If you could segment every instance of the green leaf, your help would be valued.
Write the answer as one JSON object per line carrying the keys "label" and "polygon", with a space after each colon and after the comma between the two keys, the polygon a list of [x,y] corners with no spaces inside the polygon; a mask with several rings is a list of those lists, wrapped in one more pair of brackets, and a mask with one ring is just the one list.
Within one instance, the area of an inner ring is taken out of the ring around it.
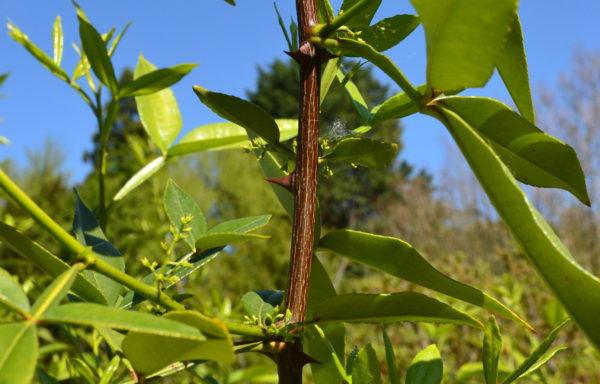
{"label": "green leaf", "polygon": [[20,30],[16,25],[9,23],[8,26],[10,36],[28,51],[45,67],[62,80],[69,82],[69,77],[65,71],[52,59],[44,52],[29,40],[29,37]]}
{"label": "green leaf", "polygon": [[[36,266],[55,278],[69,269],[69,265],[39,245],[17,231],[12,227],[0,222],[0,240],[2,240],[3,244]],[[72,287],[72,291],[85,300],[102,304],[106,304],[107,300],[103,293],[86,278],[82,275],[78,275]]]}
{"label": "green leaf", "polygon": [[527,61],[523,41],[523,37],[521,25],[518,14],[514,18],[509,32],[507,33],[503,48],[496,61],[496,66],[500,75],[521,115],[532,124],[535,124],[535,116],[530,86]]}
{"label": "green leaf", "polygon": [[411,321],[412,322],[449,323],[464,325],[482,329],[483,325],[477,320],[471,316],[437,300],[418,293],[410,292],[388,294],[354,294],[340,295],[326,299],[317,304],[313,314],[313,322],[337,321],[370,323]]}
{"label": "green leaf", "polygon": [[453,111],[443,108],[439,108],[443,116],[438,116],[451,133],[497,211],[509,228],[536,269],[595,347],[600,350],[600,328],[597,321],[600,317],[600,308],[597,304],[600,300],[600,280],[577,264],[569,252],[538,211],[534,208],[518,185],[508,169],[472,127]]}
{"label": "green leaf", "polygon": [[61,65],[63,53],[63,42],[64,42],[61,18],[60,16],[57,16],[54,23],[53,28],[53,60],[56,65],[59,66]]}
{"label": "green leaf", "polygon": [[[90,246],[100,259],[121,271],[125,271],[125,266],[124,259],[120,252],[108,241],[94,215],[81,199],[75,190],[76,203],[75,214],[73,224],[73,230],[79,242],[86,246]],[[84,274],[106,297],[109,305],[114,305],[121,291],[121,284],[99,273],[92,271],[85,271]]]}
{"label": "green leaf", "polygon": [[229,95],[209,91],[199,86],[194,86],[193,88],[199,99],[203,103],[221,117],[234,123],[263,138],[270,144],[274,144],[278,143],[280,138],[278,126],[273,118],[265,111],[260,107],[248,101]]}
{"label": "green leaf", "polygon": [[[258,292],[252,292],[248,292],[242,296],[241,301],[245,311],[248,315],[253,316],[257,318],[259,324],[265,324],[265,320],[269,314],[273,318],[276,313],[275,309],[275,305],[272,304],[265,295],[262,295]],[[278,297],[282,299],[282,291],[275,291],[278,292]]]}
{"label": "green leaf", "polygon": [[71,303],[52,308],[46,312],[42,319],[42,323],[63,323],[93,327],[105,327],[142,333],[149,334],[201,341],[207,338],[195,328],[179,322],[145,313],[128,310],[123,310],[101,305],[89,303]]}
{"label": "green leaf", "polygon": [[329,0],[316,0],[317,6],[317,11],[319,22],[320,23],[324,24],[330,22],[334,17],[334,11],[332,6]]}
{"label": "green leaf", "polygon": [[380,141],[364,137],[351,137],[343,139],[336,143],[334,147],[322,157],[328,160],[340,160],[350,164],[373,168],[386,168],[393,162],[398,152],[398,145],[395,143]]}
{"label": "green leaf", "polygon": [[349,230],[337,230],[329,233],[319,241],[319,247],[339,254],[354,261],[364,264],[373,268],[474,305],[487,309],[522,324],[528,328],[533,329],[529,324],[508,308],[495,299],[480,290],[452,279],[438,271],[419,254],[411,245],[398,239]]}
{"label": "green leaf", "polygon": [[166,163],[165,158],[162,156],[156,158],[147,164],[139,171],[128,180],[115,195],[113,198],[113,201],[118,201],[122,199],[132,191],[147,180],[162,168]]}
{"label": "green leaf", "polygon": [[337,78],[338,70],[341,64],[341,58],[335,57],[327,61],[323,69],[321,74],[320,93],[320,106],[326,97],[333,82]]}
{"label": "green leaf", "polygon": [[172,311],[163,316],[164,321],[175,322],[189,327],[204,335],[206,339],[200,340],[172,337],[165,335],[147,334],[132,332],[127,335],[123,342],[123,348],[127,357],[138,372],[149,373],[156,371],[170,364],[178,361],[199,360],[208,360],[215,361],[225,364],[231,364],[235,358],[231,339],[225,327],[220,321],[205,317],[196,312],[188,311]]}
{"label": "green leaf", "polygon": [[529,376],[537,371],[541,368],[551,359],[558,353],[563,351],[567,349],[568,348],[563,346],[561,347],[557,347],[553,349],[549,352],[543,356],[523,374],[518,378],[521,378]]}
{"label": "green leaf", "polygon": [[213,248],[255,240],[268,239],[270,236],[232,232],[227,233],[207,233],[200,236],[195,243],[195,248],[198,250],[209,250]]}
{"label": "green leaf", "polygon": [[38,379],[40,383],[41,384],[60,384],[58,380],[57,380],[42,369],[39,367],[37,367],[36,371]]}
{"label": "green leaf", "polygon": [[492,74],[506,35],[515,16],[517,8],[517,0],[410,0],[418,13],[425,30],[427,46],[427,83],[430,88],[444,91],[484,86]]}
{"label": "green leaf", "polygon": [[[361,29],[368,26],[379,8],[382,0],[370,0],[370,5],[364,8],[364,10],[346,22],[344,25],[351,29]],[[344,0],[341,7],[339,14],[341,14],[349,9],[361,0]]]}
{"label": "green leaf", "polygon": [[106,48],[106,44],[102,37],[94,27],[90,23],[79,16],[79,29],[82,46],[92,69],[99,80],[108,87],[113,95],[118,94],[118,86],[113,67]]}
{"label": "green leaf", "polygon": [[381,52],[385,51],[395,46],[407,37],[420,23],[418,16],[402,14],[381,20],[374,25],[370,26],[363,30],[359,37],[378,51]]}
{"label": "green leaf", "polygon": [[128,22],[121,32],[113,39],[109,47],[108,52],[109,57],[112,57],[122,38],[125,34],[131,25],[131,22]]}
{"label": "green leaf", "polygon": [[[153,143],[160,149],[163,154],[166,154],[168,148],[177,137],[183,125],[181,116],[178,105],[173,92],[170,88],[165,88],[150,95],[136,96],[135,98],[141,122]],[[139,59],[134,72],[134,81],[140,79],[145,75],[155,71],[156,67],[140,55]]]}
{"label": "green leaf", "polygon": [[[121,97],[141,96],[151,94],[173,85],[178,82],[194,68],[198,65],[196,64],[181,64],[168,68],[158,69],[141,75],[119,91]],[[139,60],[143,60],[142,55]]]}
{"label": "green leaf", "polygon": [[64,298],[71,288],[78,273],[84,268],[83,264],[79,263],[74,265],[68,270],[59,275],[42,293],[36,300],[32,308],[32,318],[37,320],[41,318],[45,312],[57,306]]}
{"label": "green leaf", "polygon": [[[269,151],[263,154],[256,151],[263,174],[268,178],[277,179],[285,176],[289,174],[287,167],[289,160],[286,155],[277,152]],[[294,196],[290,191],[279,185],[274,183],[269,183],[278,200],[290,218],[293,217]]]}
{"label": "green leaf", "polygon": [[484,334],[482,356],[484,375],[486,384],[496,384],[498,376],[498,367],[502,344],[502,339],[500,331],[494,316],[490,316],[486,325]]}
{"label": "green leaf", "polygon": [[568,319],[560,324],[551,331],[544,339],[529,355],[521,364],[503,380],[502,384],[508,384],[514,382],[525,375],[526,372],[539,361],[549,348],[556,338],[558,333],[569,321]]}
{"label": "green leaf", "polygon": [[[417,106],[412,102],[410,98],[405,92],[401,92],[387,99],[386,101],[379,105],[374,107],[371,111],[371,115],[368,124],[373,125],[389,120],[398,119],[417,113],[419,110]],[[416,88],[421,94],[425,91],[426,85],[421,85]]]}
{"label": "green leaf", "polygon": [[344,73],[341,68],[338,68],[336,75],[337,79],[340,83],[344,85],[345,90],[361,119],[362,123],[368,123],[370,116],[369,108],[360,91],[356,85],[352,81],[348,74]]}
{"label": "green leaf", "polygon": [[236,4],[234,0],[224,0],[224,1],[233,6],[237,5]]}
{"label": "green leaf", "polygon": [[17,323],[0,324],[0,358],[0,383],[21,384],[30,384],[33,377],[39,351],[35,324],[31,322],[21,322]]}
{"label": "green leaf", "polygon": [[21,287],[9,273],[0,267],[0,305],[3,305],[12,311],[16,312],[22,316],[27,315],[31,309],[27,296]]}
{"label": "green leaf", "polygon": [[[170,221],[172,226],[178,229],[182,227],[188,227],[192,230],[184,233],[188,236],[184,240],[190,247],[195,252],[195,243],[198,238],[206,232],[206,223],[204,215],[192,197],[180,188],[173,180],[169,179],[166,188],[164,198],[164,203],[165,211]],[[183,219],[191,216],[189,223],[183,224]]]}
{"label": "green leaf", "polygon": [[438,349],[435,344],[432,344],[427,347],[418,353],[412,361],[407,372],[406,380],[406,384],[440,384],[443,376],[443,363]]}
{"label": "green leaf", "polygon": [[358,383],[381,384],[381,372],[379,363],[375,351],[371,345],[372,344],[367,344],[366,346],[360,349],[353,363],[351,374],[352,378],[352,383]]}
{"label": "green leaf", "polygon": [[256,230],[263,227],[268,224],[268,223],[272,215],[264,215],[260,216],[253,216],[237,219],[227,221],[219,224],[211,228],[207,233],[227,233],[232,232],[241,233],[245,233]]}
{"label": "green leaf", "polygon": [[385,329],[382,326],[382,335],[383,337],[386,356],[386,360],[388,368],[388,372],[390,379],[390,384],[401,384],[400,379],[400,375],[398,369],[396,365],[396,359],[392,343]]}
{"label": "green leaf", "polygon": [[484,138],[492,142],[492,147],[518,180],[527,184],[540,187],[552,187],[564,189],[572,193],[583,203],[589,206],[590,202],[586,186],[584,174],[575,152],[571,147],[555,138],[546,134],[498,101],[486,98],[470,97],[446,97],[440,101],[454,111],[472,127]]}

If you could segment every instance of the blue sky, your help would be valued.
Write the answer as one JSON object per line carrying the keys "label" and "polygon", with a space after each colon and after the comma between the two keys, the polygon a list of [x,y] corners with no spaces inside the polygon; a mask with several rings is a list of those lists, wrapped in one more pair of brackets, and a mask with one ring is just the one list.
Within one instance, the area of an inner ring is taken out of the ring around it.
{"label": "blue sky", "polygon": [[[271,0],[239,0],[235,8],[220,0],[101,0],[81,0],[80,4],[96,27],[103,33],[115,25],[119,30],[131,20],[132,24],[114,57],[117,74],[124,67],[134,67],[140,53],[160,68],[186,62],[199,63],[198,67],[173,88],[179,102],[184,122],[183,134],[200,125],[219,121],[218,117],[200,103],[190,89],[195,83],[209,89],[244,97],[246,91],[253,88],[256,80],[257,66],[267,64],[277,57],[283,58],[286,45],[277,23]],[[0,159],[11,158],[24,165],[26,150],[40,150],[47,138],[51,138],[64,152],[67,158],[65,167],[76,183],[90,170],[81,161],[83,150],[91,148],[91,138],[96,129],[94,117],[80,98],[66,85],[52,75],[7,35],[5,25],[0,36],[0,73],[10,72],[11,76],[0,90],[7,97],[0,100],[0,135],[10,139],[12,145],[0,148]],[[563,0],[530,1],[523,1],[520,10],[533,87],[540,84],[553,85],[561,72],[568,71],[573,49],[578,46],[590,50],[600,50],[600,29],[597,19],[600,14],[600,0],[578,0],[567,3]],[[71,74],[77,58],[70,44],[79,40],[74,8],[68,0],[0,0],[0,16],[4,22],[11,20],[46,52],[51,52],[51,31],[55,16],[62,15],[65,38],[65,51],[63,66]],[[443,163],[444,130],[431,118],[415,116],[405,119],[404,158],[435,173],[439,171]],[[415,85],[424,82],[425,49],[423,32],[420,28],[400,46],[387,52]],[[409,1],[383,0],[383,5],[374,20],[403,13],[414,13]],[[508,102],[507,95],[496,75],[485,89],[468,93],[495,97]],[[295,15],[294,0],[278,0],[277,5],[286,20]],[[340,1],[333,1],[334,7],[339,7]]]}

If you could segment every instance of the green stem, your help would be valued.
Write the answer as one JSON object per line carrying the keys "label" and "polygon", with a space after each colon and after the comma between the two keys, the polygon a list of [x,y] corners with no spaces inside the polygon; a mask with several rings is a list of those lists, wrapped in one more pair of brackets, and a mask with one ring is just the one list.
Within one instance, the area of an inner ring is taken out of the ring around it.
{"label": "green stem", "polygon": [[341,27],[348,21],[361,13],[366,7],[372,3],[372,0],[360,0],[354,5],[352,7],[345,11],[335,18],[329,23],[324,25],[322,24],[318,25],[313,28],[313,35],[325,38],[337,30]]}

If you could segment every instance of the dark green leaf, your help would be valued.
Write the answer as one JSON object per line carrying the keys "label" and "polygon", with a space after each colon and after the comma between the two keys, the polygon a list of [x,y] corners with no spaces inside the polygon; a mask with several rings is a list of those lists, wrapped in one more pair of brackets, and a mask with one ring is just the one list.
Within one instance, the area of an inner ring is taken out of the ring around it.
{"label": "dark green leaf", "polygon": [[30,384],[35,370],[38,354],[38,343],[37,339],[36,328],[33,322],[20,322],[18,323],[0,324],[0,365],[0,383],[13,384]]}
{"label": "dark green leaf", "polygon": [[401,384],[399,371],[396,365],[396,359],[392,343],[384,327],[382,327],[382,336],[383,336],[387,365],[391,384]]}
{"label": "dark green leaf", "polygon": [[88,59],[92,69],[99,80],[110,89],[111,93],[115,95],[118,93],[118,87],[113,67],[106,48],[106,44],[102,37],[95,28],[80,16],[79,17],[79,31],[83,49]]}
{"label": "dark green leaf", "polygon": [[498,367],[502,344],[502,339],[500,331],[494,316],[490,316],[486,325],[483,341],[482,357],[484,374],[486,384],[496,384],[498,376]]}
{"label": "dark green leaf", "polygon": [[207,233],[227,233],[231,232],[242,233],[246,233],[263,227],[268,224],[268,223],[272,215],[264,215],[260,216],[254,216],[231,220],[221,223],[211,228]]}
{"label": "dark green leaf", "polygon": [[[374,125],[389,120],[402,118],[418,112],[418,107],[412,102],[410,98],[405,92],[401,92],[388,99],[383,103],[375,107],[371,111],[371,116],[368,124]],[[425,92],[426,85],[422,85],[415,88],[421,93]]]}
{"label": "dark green leaf", "polygon": [[398,151],[398,145],[395,143],[385,142],[363,137],[349,137],[339,141],[323,158],[329,160],[340,160],[351,164],[374,168],[384,168],[390,165],[394,160]]}
{"label": "dark green leaf", "polygon": [[260,107],[252,103],[236,97],[220,93],[212,92],[198,86],[192,87],[202,103],[203,103],[221,117],[234,123],[265,139],[269,144],[274,144],[279,142],[279,130],[275,121],[269,114]]}
{"label": "dark green leaf", "polygon": [[[55,277],[68,270],[70,266],[60,259],[11,227],[3,223],[0,223],[0,238],[5,245],[40,269]],[[106,304],[107,300],[102,291],[94,285],[82,275],[78,275],[71,290],[85,300],[102,304]]]}
{"label": "dark green leaf", "polygon": [[242,296],[241,301],[245,311],[248,315],[253,316],[257,319],[259,324],[265,324],[265,319],[270,315],[272,319],[275,314],[275,309],[273,305],[264,299],[261,295],[256,292],[248,292]]}
{"label": "dark green leaf", "polygon": [[151,373],[177,361],[200,360],[210,360],[219,362],[223,364],[230,364],[234,361],[233,343],[224,325],[217,320],[205,317],[196,312],[188,311],[172,311],[162,317],[167,321],[180,324],[193,329],[207,337],[203,340],[182,338],[165,335],[130,332],[123,341],[123,348],[127,357],[138,371],[144,373]]}
{"label": "dark green leaf", "polygon": [[156,158],[147,164],[139,171],[128,180],[123,186],[115,195],[113,198],[113,201],[117,201],[123,198],[140,185],[152,176],[161,169],[166,163],[165,158],[162,156]]}
{"label": "dark green leaf", "polygon": [[432,344],[427,347],[418,353],[412,361],[407,372],[406,380],[406,384],[440,384],[443,377],[443,363],[438,349],[435,344]]}
{"label": "dark green leaf", "polygon": [[29,40],[29,37],[20,30],[16,25],[9,23],[8,26],[10,36],[28,51],[45,67],[62,80],[69,82],[69,77],[65,71],[52,59],[44,52]]}
{"label": "dark green leaf", "polygon": [[323,300],[315,307],[312,321],[317,322],[337,321],[370,323],[411,321],[412,322],[449,323],[464,325],[482,329],[483,325],[477,320],[471,316],[437,300],[418,293],[410,292],[388,294],[354,294],[340,295]]}
{"label": "dark green leaf", "polygon": [[324,24],[330,22],[334,17],[334,11],[332,6],[329,0],[317,0],[317,11],[319,22],[320,23]]}
{"label": "dark green leaf", "polygon": [[319,241],[319,247],[342,255],[352,260],[441,293],[489,310],[518,322],[531,329],[533,328],[515,313],[495,299],[480,290],[452,279],[438,271],[419,254],[411,245],[395,238],[380,236],[349,230],[338,230],[329,233]]}
{"label": "dark green leaf", "polygon": [[142,75],[120,90],[120,97],[126,97],[146,95],[156,92],[173,85],[178,82],[192,70],[198,64],[182,64],[171,67],[155,70]]}
{"label": "dark green leaf", "polygon": [[42,369],[39,366],[36,370],[38,378],[40,384],[60,384],[60,382],[53,377],[51,376]]}
{"label": "dark green leaf", "polygon": [[549,348],[556,338],[559,331],[567,324],[569,320],[567,319],[560,324],[551,331],[544,339],[529,355],[521,364],[503,380],[502,384],[508,384],[514,382],[524,375],[535,363],[539,361]]}
{"label": "dark green leaf", "polygon": [[459,97],[455,96],[441,99],[444,104],[454,111],[471,126],[483,137],[492,142],[492,147],[518,180],[527,184],[540,187],[552,187],[564,189],[572,193],[584,204],[590,205],[584,175],[575,152],[571,147],[555,138],[546,134],[498,101],[492,99],[475,97]]}
{"label": "dark green leaf", "polygon": [[454,138],[497,211],[511,231],[536,269],[592,343],[600,349],[600,329],[596,320],[600,318],[600,308],[597,304],[600,300],[600,280],[577,264],[570,253],[538,211],[530,203],[508,169],[475,130],[454,112],[448,109],[440,108],[440,119],[446,126]]}
{"label": "dark green leaf", "polygon": [[507,33],[503,48],[496,61],[496,65],[499,73],[521,115],[532,124],[535,124],[535,116],[530,86],[526,56],[524,48],[521,24],[517,13],[513,21],[509,32]]}
{"label": "dark green leaf", "polygon": [[28,298],[22,288],[8,272],[1,268],[0,269],[0,305],[3,305],[9,309],[22,315],[26,315],[31,309]]}
{"label": "dark green leaf", "polygon": [[375,351],[371,345],[372,344],[367,344],[366,346],[360,349],[354,360],[351,373],[353,383],[358,383],[381,384],[381,372],[378,360]]}
{"label": "dark green leaf", "polygon": [[517,10],[517,0],[410,0],[418,13],[425,30],[427,46],[427,83],[430,88],[444,91],[484,86],[492,75],[498,55]]}
{"label": "dark green leaf", "polygon": [[270,236],[232,232],[226,233],[207,233],[200,236],[196,241],[195,246],[197,250],[209,250],[213,248],[255,240],[266,239],[270,238]]}
{"label": "dark green leaf", "polygon": [[224,1],[233,6],[237,5],[236,4],[234,0],[224,0]]}
{"label": "dark green leaf", "polygon": [[64,41],[62,28],[61,17],[57,16],[54,23],[53,28],[53,60],[57,66],[61,65],[63,53],[63,41]]}
{"label": "dark green leaf", "polygon": [[[167,148],[172,144],[179,134],[183,124],[180,112],[174,94],[170,88],[165,88],[157,92],[148,95],[136,96],[135,98],[141,122],[152,141],[161,151],[163,155],[167,153]],[[156,70],[155,66],[140,55],[139,59],[134,72],[134,81]]]}
{"label": "dark green leaf", "polygon": [[397,15],[392,17],[383,19],[374,25],[368,27],[360,34],[360,38],[380,52],[385,51],[395,46],[407,37],[420,23],[418,16],[412,15]]}
{"label": "dark green leaf", "polygon": [[[379,8],[382,0],[370,0],[370,5],[363,9],[363,11],[359,13],[355,16],[346,22],[345,25],[351,29],[361,29],[368,26]],[[339,13],[341,14],[349,9],[361,0],[344,0]]]}
{"label": "dark green leaf", "polygon": [[36,300],[32,308],[32,317],[37,320],[43,316],[45,312],[57,306],[64,298],[70,290],[77,275],[84,268],[83,264],[78,263],[57,277],[42,293]]}
{"label": "dark green leaf", "polygon": [[[169,180],[165,191],[164,200],[165,211],[170,221],[172,226],[178,229],[188,227],[192,230],[184,232],[187,236],[184,240],[190,247],[195,252],[195,243],[198,238],[206,232],[206,223],[204,215],[192,197],[180,188],[173,180]],[[190,218],[190,222],[183,223],[185,218]]]}
{"label": "dark green leaf", "polygon": [[[98,256],[102,260],[121,271],[125,269],[124,259],[120,252],[108,241],[94,215],[80,198],[77,192],[75,192],[76,200],[76,206],[73,227],[73,231],[81,244],[92,247],[92,249]],[[116,301],[121,291],[121,284],[103,275],[93,271],[85,271],[84,274],[106,297],[109,305],[113,305]]]}

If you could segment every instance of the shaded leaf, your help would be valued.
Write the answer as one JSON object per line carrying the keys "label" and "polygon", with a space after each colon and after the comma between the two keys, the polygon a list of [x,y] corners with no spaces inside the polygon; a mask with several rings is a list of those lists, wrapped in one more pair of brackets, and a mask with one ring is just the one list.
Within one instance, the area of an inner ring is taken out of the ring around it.
{"label": "shaded leaf", "polygon": [[21,322],[17,323],[0,324],[0,358],[0,383],[21,384],[30,384],[33,377],[39,351],[35,324],[31,322]]}
{"label": "shaded leaf", "polygon": [[351,137],[343,139],[336,143],[334,147],[322,157],[328,160],[340,160],[350,164],[374,168],[384,168],[390,165],[394,160],[399,149],[396,143],[380,141],[364,137]]}
{"label": "shaded leaf", "polygon": [[203,103],[221,117],[232,122],[265,139],[268,143],[273,144],[279,142],[279,130],[275,121],[270,115],[259,106],[245,100],[232,96],[220,93],[212,92],[198,86],[192,87],[202,103]]}
{"label": "shaded leaf", "polygon": [[498,55],[517,10],[517,0],[410,0],[418,13],[425,30],[427,46],[427,83],[430,88],[442,91],[484,86],[492,75]]}
{"label": "shaded leaf", "polygon": [[412,361],[407,372],[406,380],[406,384],[439,384],[443,377],[443,363],[438,349],[435,344],[432,344],[427,347],[418,353]]}
{"label": "shaded leaf", "polygon": [[[75,190],[76,204],[73,225],[73,231],[80,243],[91,248],[100,259],[121,271],[125,271],[125,266],[124,259],[120,252],[108,241],[94,215],[81,199]],[[92,271],[85,271],[84,274],[106,297],[109,305],[113,305],[119,296],[121,289],[121,284],[99,273]]]}
{"label": "shaded leaf", "polygon": [[390,379],[390,384],[401,384],[399,371],[396,365],[396,359],[392,343],[384,327],[382,327],[382,336],[383,336],[385,352],[386,356],[386,360],[388,368],[388,372]]}
{"label": "shaded leaf", "polygon": [[95,28],[87,21],[78,15],[79,23],[79,29],[82,46],[91,67],[98,79],[109,88],[112,94],[116,95],[118,91],[118,87],[113,67],[107,51],[105,41]]}
{"label": "shaded leaf", "polygon": [[[206,223],[205,218],[200,208],[189,194],[182,190],[173,180],[169,179],[166,188],[164,198],[164,203],[165,211],[170,221],[172,226],[178,229],[184,227],[189,227],[190,231],[184,232],[187,236],[184,240],[194,252],[196,239],[206,232]],[[183,224],[182,218],[192,217],[188,224]]]}
{"label": "shaded leaf", "polygon": [[[163,154],[166,154],[168,148],[177,137],[183,125],[182,119],[177,102],[171,88],[165,88],[161,90],[148,95],[136,96],[135,98],[140,119],[146,131],[154,144],[160,149]],[[140,79],[145,75],[155,71],[156,67],[140,55],[134,73],[134,81]]]}
{"label": "shaded leaf", "polygon": [[162,156],[156,158],[147,164],[139,171],[128,180],[115,195],[113,198],[113,201],[117,201],[122,199],[132,191],[152,176],[161,169],[166,163],[165,158]]}
{"label": "shaded leaf", "polygon": [[482,358],[484,375],[486,384],[496,384],[498,376],[498,367],[502,344],[502,339],[500,330],[494,317],[490,316],[486,325],[483,341]]}
{"label": "shaded leaf", "polygon": [[0,305],[3,305],[12,311],[16,312],[23,316],[29,313],[31,307],[28,299],[25,293],[21,287],[6,270],[0,268]]}
{"label": "shaded leaf", "polygon": [[[257,319],[259,324],[265,324],[265,319],[270,315],[272,319],[276,313],[275,306],[258,293],[259,292],[248,292],[242,296],[241,301],[245,311],[248,315],[253,316]],[[280,294],[282,299],[282,292],[278,291]]]}
{"label": "shaded leaf", "polygon": [[[178,82],[192,70],[198,64],[180,64],[172,67],[154,70],[138,77],[119,91],[121,97],[141,96],[151,94],[173,85]],[[143,60],[142,56],[139,60]]]}
{"label": "shaded leaf", "polygon": [[375,351],[371,345],[372,344],[367,344],[365,347],[361,348],[353,362],[351,374],[353,383],[358,383],[381,384],[381,372],[378,360]]}
{"label": "shaded leaf", "polygon": [[452,279],[438,271],[419,254],[411,245],[398,239],[349,230],[337,230],[329,233],[319,241],[319,247],[339,254],[352,260],[441,293],[489,310],[522,324],[532,330],[530,325],[508,308],[495,299],[480,290]]}
{"label": "shaded leaf", "polygon": [[385,51],[395,46],[407,37],[420,23],[418,16],[402,14],[381,20],[375,24],[364,29],[360,35],[360,38],[380,52]]}
{"label": "shaded leaf", "polygon": [[317,322],[336,321],[369,323],[410,321],[415,322],[448,323],[466,325],[477,328],[483,328],[482,324],[471,316],[437,300],[418,293],[410,292],[388,294],[354,294],[340,295],[323,300],[315,307],[312,321]]}

